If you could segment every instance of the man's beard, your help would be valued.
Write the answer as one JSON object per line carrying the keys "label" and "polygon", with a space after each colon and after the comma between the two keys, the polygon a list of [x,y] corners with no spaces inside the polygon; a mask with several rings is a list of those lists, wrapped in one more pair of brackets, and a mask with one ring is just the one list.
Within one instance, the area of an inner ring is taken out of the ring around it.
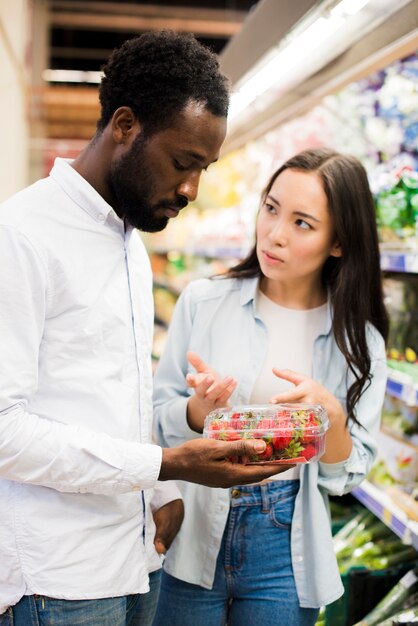
{"label": "man's beard", "polygon": [[112,194],[115,200],[119,215],[129,224],[145,232],[157,232],[163,230],[167,225],[169,218],[165,216],[155,217],[156,210],[164,208],[184,208],[187,204],[187,199],[179,195],[174,202],[162,201],[156,205],[152,205],[150,200],[155,184],[147,162],[146,146],[147,140],[140,135],[135,140],[129,152],[125,153],[111,168],[108,178],[108,183]]}

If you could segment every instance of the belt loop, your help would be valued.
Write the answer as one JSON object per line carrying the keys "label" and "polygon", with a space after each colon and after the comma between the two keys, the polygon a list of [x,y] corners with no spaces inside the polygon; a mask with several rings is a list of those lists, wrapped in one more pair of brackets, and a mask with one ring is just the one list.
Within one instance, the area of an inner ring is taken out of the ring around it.
{"label": "belt loop", "polygon": [[262,513],[268,513],[270,508],[270,500],[268,486],[267,484],[264,484],[260,485],[261,496],[262,508]]}

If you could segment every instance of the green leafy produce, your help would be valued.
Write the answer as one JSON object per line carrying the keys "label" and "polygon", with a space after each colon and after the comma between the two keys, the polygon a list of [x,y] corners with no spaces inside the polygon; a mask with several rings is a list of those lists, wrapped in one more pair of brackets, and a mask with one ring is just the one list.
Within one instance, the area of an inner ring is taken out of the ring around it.
{"label": "green leafy produce", "polygon": [[[418,623],[418,607],[415,608],[404,610],[397,613],[382,621],[378,622],[378,626],[390,626],[404,624]],[[359,623],[362,624],[362,622]]]}
{"label": "green leafy produce", "polygon": [[379,557],[374,557],[370,559],[370,569],[384,569],[410,561],[417,560],[417,551],[412,547],[406,547],[406,548],[394,554],[387,555]]}
{"label": "green leafy produce", "polygon": [[376,607],[354,626],[379,626],[383,620],[391,616],[394,612],[400,608],[408,596],[418,589],[418,570],[412,569],[399,580],[396,584],[376,606]]}
{"label": "green leafy produce", "polygon": [[349,546],[351,551],[350,537],[356,533],[362,531],[376,519],[372,513],[366,509],[355,516],[336,533],[333,538],[334,550],[337,555],[345,548]]}

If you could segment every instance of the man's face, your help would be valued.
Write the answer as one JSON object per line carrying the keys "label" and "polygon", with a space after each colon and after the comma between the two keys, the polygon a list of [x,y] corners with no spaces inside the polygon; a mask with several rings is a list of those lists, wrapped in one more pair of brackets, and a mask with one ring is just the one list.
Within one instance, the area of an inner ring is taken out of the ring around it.
{"label": "man's face", "polygon": [[191,102],[183,110],[168,129],[156,132],[147,138],[139,131],[133,139],[128,149],[112,163],[108,178],[108,183],[118,214],[134,227],[147,232],[156,232],[165,228],[169,219],[178,215],[179,211],[196,198],[201,172],[217,159],[226,131],[226,119],[212,115],[201,103]]}

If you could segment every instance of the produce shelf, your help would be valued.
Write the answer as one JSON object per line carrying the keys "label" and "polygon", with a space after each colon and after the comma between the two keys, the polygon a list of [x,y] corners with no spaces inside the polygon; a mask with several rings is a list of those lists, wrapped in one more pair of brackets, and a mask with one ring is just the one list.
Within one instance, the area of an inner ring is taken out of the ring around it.
{"label": "produce shelf", "polygon": [[385,271],[399,272],[414,273],[418,273],[418,252],[414,251],[392,251],[383,249],[380,253],[380,259],[381,269]]}
{"label": "produce shelf", "polygon": [[408,374],[389,368],[388,370],[387,393],[390,395],[400,399],[408,405],[411,406],[418,406],[418,385]]}
{"label": "produce shelf", "polygon": [[387,494],[366,480],[364,480],[361,485],[353,490],[352,494],[368,509],[373,513],[391,529],[406,545],[411,545],[418,550],[418,523],[408,519],[407,515],[395,505]]}

